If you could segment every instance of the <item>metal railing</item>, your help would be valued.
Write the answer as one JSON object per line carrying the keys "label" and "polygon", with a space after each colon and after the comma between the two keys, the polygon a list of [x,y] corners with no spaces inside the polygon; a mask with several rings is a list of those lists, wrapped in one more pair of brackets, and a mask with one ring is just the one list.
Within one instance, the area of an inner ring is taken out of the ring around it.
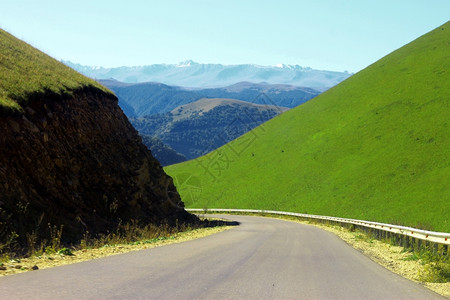
{"label": "metal railing", "polygon": [[[450,233],[436,232],[418,229],[410,227],[375,222],[362,220],[325,216],[288,212],[268,210],[236,209],[186,209],[187,211],[194,212],[200,212],[209,213],[213,212],[232,213],[249,213],[264,214],[283,215],[297,217],[302,219],[315,220],[339,224],[342,226],[347,225],[347,227],[352,226],[366,231],[370,231],[379,238],[394,238],[398,244],[406,247],[413,248],[415,247],[419,249],[428,243],[433,243],[437,250],[439,244],[444,246],[444,251],[447,252],[450,241]],[[420,242],[425,240],[425,243]]]}

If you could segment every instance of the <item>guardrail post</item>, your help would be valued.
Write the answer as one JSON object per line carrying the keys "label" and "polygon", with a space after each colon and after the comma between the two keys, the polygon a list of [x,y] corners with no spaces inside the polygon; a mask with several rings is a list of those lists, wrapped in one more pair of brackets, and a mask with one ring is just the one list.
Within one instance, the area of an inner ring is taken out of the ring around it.
{"label": "guardrail post", "polygon": [[416,242],[416,238],[412,237],[410,237],[410,249],[413,253],[415,250]]}
{"label": "guardrail post", "polygon": [[390,244],[394,244],[394,239],[393,241],[394,234],[393,236],[392,232],[387,232],[387,240]]}
{"label": "guardrail post", "polygon": [[377,229],[371,229],[370,233],[372,238],[376,238],[377,236]]}
{"label": "guardrail post", "polygon": [[395,234],[395,241],[396,245],[401,245],[401,237],[397,234]]}
{"label": "guardrail post", "polygon": [[439,254],[439,244],[437,243],[433,243],[434,253]]}
{"label": "guardrail post", "polygon": [[431,247],[430,246],[430,242],[429,241],[425,241],[425,247],[428,251]]}
{"label": "guardrail post", "polygon": [[421,239],[417,239],[417,251],[420,251],[422,247],[422,240]]}
{"label": "guardrail post", "polygon": [[402,239],[402,245],[405,249],[408,248],[409,248],[409,236],[403,236]]}

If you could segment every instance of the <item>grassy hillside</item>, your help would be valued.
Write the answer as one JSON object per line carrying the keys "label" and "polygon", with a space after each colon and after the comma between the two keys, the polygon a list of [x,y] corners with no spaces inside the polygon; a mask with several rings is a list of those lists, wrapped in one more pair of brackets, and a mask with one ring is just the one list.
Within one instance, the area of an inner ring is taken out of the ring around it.
{"label": "grassy hillside", "polygon": [[214,152],[198,159],[165,168],[173,178],[183,198],[188,207],[273,209],[390,222],[434,230],[450,232],[450,43],[450,21],[387,56],[312,100],[275,118]]}
{"label": "grassy hillside", "polygon": [[88,86],[94,86],[106,92],[106,89],[94,81],[89,79],[41,52],[6,32],[0,29],[0,114],[19,113],[33,95],[48,93],[63,95],[80,88]]}

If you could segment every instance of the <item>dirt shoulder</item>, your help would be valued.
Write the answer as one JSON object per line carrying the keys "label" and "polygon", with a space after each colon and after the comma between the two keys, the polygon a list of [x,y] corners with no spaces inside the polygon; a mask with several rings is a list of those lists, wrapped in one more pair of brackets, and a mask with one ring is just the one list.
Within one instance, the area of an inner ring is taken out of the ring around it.
{"label": "dirt shoulder", "polygon": [[221,226],[217,227],[201,228],[185,232],[181,232],[166,238],[149,242],[137,242],[130,244],[106,245],[100,248],[91,249],[87,248],[70,252],[74,255],[52,254],[45,253],[41,256],[34,256],[26,258],[10,260],[0,265],[0,276],[10,275],[24,272],[50,268],[99,258],[139,250],[153,248],[170,244],[179,243],[200,238],[230,229],[233,226]]}

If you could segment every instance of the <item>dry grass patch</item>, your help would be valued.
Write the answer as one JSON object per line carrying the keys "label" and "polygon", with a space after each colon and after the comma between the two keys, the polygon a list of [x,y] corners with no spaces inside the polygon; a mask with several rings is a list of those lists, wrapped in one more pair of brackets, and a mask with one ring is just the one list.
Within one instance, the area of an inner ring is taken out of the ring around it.
{"label": "dry grass patch", "polygon": [[173,234],[169,236],[137,241],[129,243],[119,244],[108,244],[95,248],[84,248],[76,250],[67,248],[63,248],[56,252],[50,254],[45,252],[40,255],[34,255],[26,258],[4,259],[0,264],[0,276],[10,275],[30,271],[34,269],[44,269],[85,261],[113,255],[146,249],[193,240],[199,238],[204,237],[230,229],[233,226],[222,226],[199,228]]}

